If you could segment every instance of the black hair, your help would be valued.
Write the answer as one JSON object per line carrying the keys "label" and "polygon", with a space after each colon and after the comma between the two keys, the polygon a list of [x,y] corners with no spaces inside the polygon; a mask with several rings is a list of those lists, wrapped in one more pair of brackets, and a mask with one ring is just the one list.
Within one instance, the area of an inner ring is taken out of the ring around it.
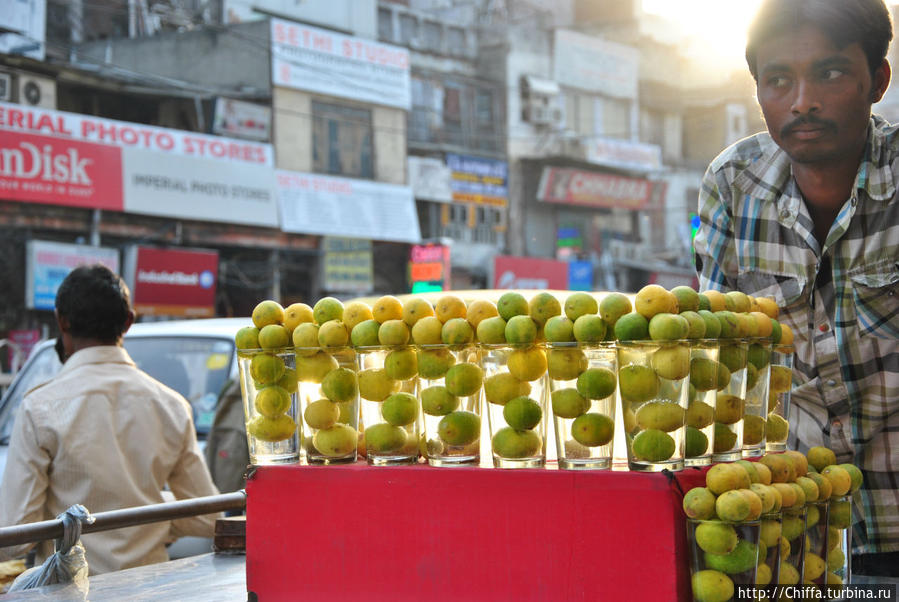
{"label": "black hair", "polygon": [[804,25],[810,25],[820,30],[840,50],[854,43],[859,43],[865,55],[872,75],[885,59],[893,34],[890,13],[882,0],[764,0],[749,28],[745,56],[750,72],[754,79],[758,79],[756,56],[758,49],[773,37],[794,31]]}
{"label": "black hair", "polygon": [[117,343],[125,332],[131,311],[130,293],[127,286],[119,276],[103,265],[97,264],[77,267],[68,274],[58,289],[55,302],[57,314],[68,321],[71,335],[75,337],[93,339],[109,344]]}

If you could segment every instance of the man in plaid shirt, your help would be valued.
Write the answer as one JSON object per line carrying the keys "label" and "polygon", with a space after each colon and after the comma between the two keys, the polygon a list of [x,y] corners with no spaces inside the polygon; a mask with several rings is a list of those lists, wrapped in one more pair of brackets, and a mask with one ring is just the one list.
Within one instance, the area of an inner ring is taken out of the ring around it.
{"label": "man in plaid shirt", "polygon": [[865,483],[855,499],[853,567],[860,574],[896,575],[899,565],[899,256],[899,131],[871,113],[871,105],[882,98],[890,81],[890,67],[885,57],[893,33],[889,14],[882,0],[764,0],[749,30],[746,55],[768,131],[735,143],[712,162],[704,176],[699,202],[701,226],[694,242],[701,289],[739,290],[754,296],[774,296],[781,310],[780,319],[794,331],[796,348],[790,421],[792,447],[804,450],[821,444],[835,450],[839,462],[852,462],[862,469]]}

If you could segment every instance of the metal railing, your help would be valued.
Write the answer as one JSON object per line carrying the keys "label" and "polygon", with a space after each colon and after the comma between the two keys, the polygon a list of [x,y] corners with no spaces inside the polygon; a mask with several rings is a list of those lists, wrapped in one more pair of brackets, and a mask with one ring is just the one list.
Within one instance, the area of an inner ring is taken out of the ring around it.
{"label": "metal railing", "polygon": [[[246,490],[240,490],[236,492],[176,501],[95,513],[93,523],[82,525],[81,534],[104,531],[133,526],[231,510],[240,510],[246,507]],[[5,547],[60,538],[63,536],[63,522],[60,518],[26,524],[0,528],[0,547]]]}

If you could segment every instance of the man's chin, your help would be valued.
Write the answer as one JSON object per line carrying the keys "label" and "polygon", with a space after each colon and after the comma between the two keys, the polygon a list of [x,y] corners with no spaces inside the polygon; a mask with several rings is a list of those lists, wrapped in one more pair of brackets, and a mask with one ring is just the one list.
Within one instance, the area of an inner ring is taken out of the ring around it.
{"label": "man's chin", "polygon": [[803,147],[795,147],[791,148],[785,148],[784,150],[793,163],[813,166],[818,164],[825,165],[831,163],[840,158],[840,153],[830,149]]}

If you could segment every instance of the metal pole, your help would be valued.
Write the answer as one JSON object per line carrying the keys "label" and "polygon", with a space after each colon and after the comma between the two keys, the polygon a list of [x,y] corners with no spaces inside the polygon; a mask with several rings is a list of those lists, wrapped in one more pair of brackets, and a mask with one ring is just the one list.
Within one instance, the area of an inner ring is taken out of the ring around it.
{"label": "metal pole", "polygon": [[[96,522],[82,525],[82,533],[91,533],[144,524],[220,512],[227,510],[238,510],[246,507],[246,493],[244,489],[236,492],[109,511],[92,514]],[[57,519],[0,528],[0,547],[5,547],[60,538],[63,536],[63,522]]]}

